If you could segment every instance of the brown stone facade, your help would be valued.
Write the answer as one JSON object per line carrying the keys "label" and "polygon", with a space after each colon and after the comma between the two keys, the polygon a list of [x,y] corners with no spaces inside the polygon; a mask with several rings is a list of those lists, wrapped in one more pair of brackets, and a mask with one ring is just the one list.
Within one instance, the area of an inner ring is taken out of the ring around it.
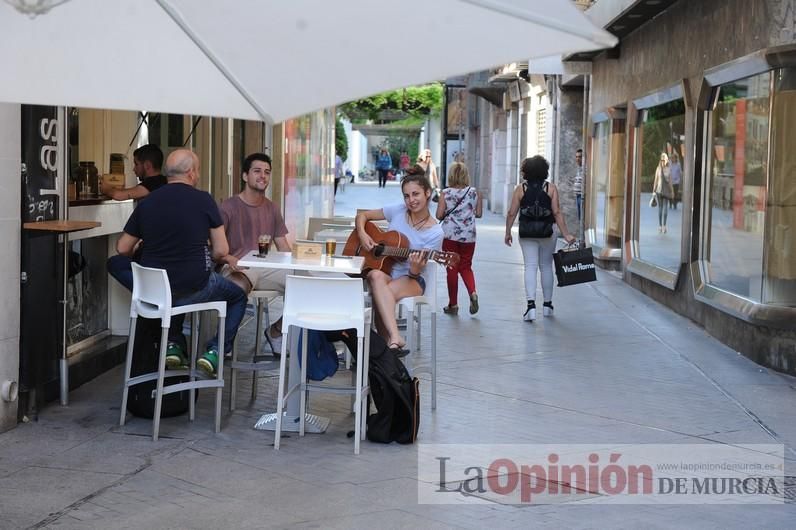
{"label": "brown stone facade", "polygon": [[[626,107],[628,111],[628,133],[632,133],[634,108],[633,100],[684,81],[687,108],[685,142],[688,159],[684,159],[683,186],[693,190],[684,204],[683,227],[682,255],[690,262],[698,258],[699,241],[700,154],[701,123],[696,103],[702,89],[705,71],[769,47],[796,43],[796,0],[681,0],[621,41],[617,58],[610,58],[606,52],[593,61],[590,114],[614,107]],[[772,327],[747,322],[695,298],[691,265],[687,263],[682,266],[674,291],[625,269],[624,279],[639,290],[703,326],[710,334],[756,362],[796,376],[796,328]],[[626,225],[623,252],[628,252],[628,241],[634,238]],[[625,201],[625,208],[632,208],[629,196]],[[628,153],[627,164],[633,164],[632,153]],[[627,169],[628,180],[632,178],[632,170]],[[628,184],[628,196],[633,188]],[[625,218],[632,218],[632,211]]]}

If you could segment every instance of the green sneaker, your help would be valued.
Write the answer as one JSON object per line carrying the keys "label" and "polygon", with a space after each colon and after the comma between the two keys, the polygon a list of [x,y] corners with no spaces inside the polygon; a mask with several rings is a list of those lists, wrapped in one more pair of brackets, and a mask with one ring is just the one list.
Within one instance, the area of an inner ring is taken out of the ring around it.
{"label": "green sneaker", "polygon": [[206,375],[211,376],[215,375],[218,364],[218,352],[213,349],[206,351],[202,356],[197,362],[197,367],[205,373]]}
{"label": "green sneaker", "polygon": [[167,346],[166,361],[166,369],[177,369],[186,368],[188,365],[188,361],[181,346],[174,342],[169,342]]}

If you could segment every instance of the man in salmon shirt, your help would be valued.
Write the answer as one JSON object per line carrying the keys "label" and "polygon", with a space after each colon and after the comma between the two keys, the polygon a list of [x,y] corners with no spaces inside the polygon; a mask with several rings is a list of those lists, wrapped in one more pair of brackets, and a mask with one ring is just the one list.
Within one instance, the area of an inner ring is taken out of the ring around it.
{"label": "man in salmon shirt", "polygon": [[[224,259],[221,274],[239,286],[248,294],[252,289],[277,291],[284,296],[286,274],[285,270],[238,268],[238,260],[251,251],[258,249],[258,239],[261,234],[271,236],[272,247],[281,252],[290,252],[291,248],[286,236],[288,232],[282,215],[276,205],[264,195],[270,183],[271,173],[271,158],[262,153],[253,153],[244,160],[242,167],[242,178],[245,187],[242,192],[222,202],[220,208],[230,252]],[[281,352],[281,318],[266,332],[274,352]]]}

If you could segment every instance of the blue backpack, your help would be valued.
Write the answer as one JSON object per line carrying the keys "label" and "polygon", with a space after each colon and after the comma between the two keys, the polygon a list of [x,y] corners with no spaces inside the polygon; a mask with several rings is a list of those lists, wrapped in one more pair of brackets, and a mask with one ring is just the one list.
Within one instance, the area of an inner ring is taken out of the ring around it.
{"label": "blue backpack", "polygon": [[[310,380],[317,381],[321,381],[334,375],[338,368],[338,358],[336,350],[333,344],[327,338],[325,332],[314,330],[308,330],[308,358],[307,375]],[[303,333],[299,336],[298,349],[299,355],[302,349],[302,345]],[[301,357],[299,356],[299,367],[301,362]]]}

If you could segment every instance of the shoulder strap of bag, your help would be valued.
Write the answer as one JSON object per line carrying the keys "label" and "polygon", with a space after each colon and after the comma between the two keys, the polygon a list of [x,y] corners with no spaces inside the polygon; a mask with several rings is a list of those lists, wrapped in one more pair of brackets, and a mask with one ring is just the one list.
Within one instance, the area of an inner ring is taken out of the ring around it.
{"label": "shoulder strap of bag", "polygon": [[472,188],[468,186],[467,190],[465,192],[460,199],[459,199],[454,207],[446,212],[441,221],[444,221],[453,211],[457,209],[469,192],[469,190]]}

